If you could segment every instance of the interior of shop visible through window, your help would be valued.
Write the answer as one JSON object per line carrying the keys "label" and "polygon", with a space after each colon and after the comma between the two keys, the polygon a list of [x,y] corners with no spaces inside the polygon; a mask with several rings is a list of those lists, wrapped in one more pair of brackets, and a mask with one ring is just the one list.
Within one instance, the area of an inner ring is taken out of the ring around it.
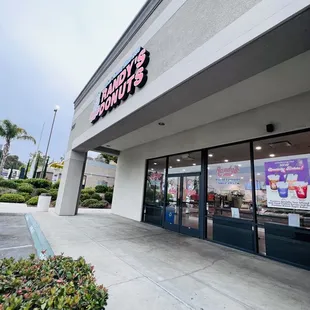
{"label": "interior of shop visible through window", "polygon": [[208,179],[207,200],[208,227],[207,231],[208,235],[208,239],[212,239],[213,225],[212,217],[216,215],[237,218],[252,220],[253,216],[252,191],[251,184],[250,150],[249,142],[241,144],[211,149],[208,152],[208,171],[207,175]]}
{"label": "interior of shop visible through window", "polygon": [[266,247],[264,242],[265,238],[265,223],[276,223],[293,227],[310,228],[310,192],[309,188],[310,146],[310,132],[296,134],[261,140],[254,143],[255,173],[257,185],[256,191],[257,209],[257,218],[259,225],[258,231],[260,240],[259,245],[259,252],[266,255]]}
{"label": "interior of shop visible through window", "polygon": [[157,225],[162,225],[162,214],[164,206],[165,179],[166,167],[166,157],[161,158],[148,160],[147,174],[145,190],[144,201],[144,221]]}

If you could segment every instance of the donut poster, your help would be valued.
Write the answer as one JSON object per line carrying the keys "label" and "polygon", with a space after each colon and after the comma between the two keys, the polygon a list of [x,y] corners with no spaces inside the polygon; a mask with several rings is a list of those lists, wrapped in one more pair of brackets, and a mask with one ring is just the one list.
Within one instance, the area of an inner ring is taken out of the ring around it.
{"label": "donut poster", "polygon": [[267,206],[275,208],[284,208],[306,210],[310,210],[310,200],[309,177],[308,159],[304,158],[294,159],[268,162],[264,163],[266,181]]}

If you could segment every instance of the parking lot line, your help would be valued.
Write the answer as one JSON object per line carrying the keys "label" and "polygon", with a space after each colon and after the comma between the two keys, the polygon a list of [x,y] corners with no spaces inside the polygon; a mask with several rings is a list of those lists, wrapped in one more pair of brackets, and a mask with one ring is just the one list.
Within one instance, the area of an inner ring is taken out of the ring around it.
{"label": "parking lot line", "polygon": [[14,249],[25,248],[32,247],[32,245],[25,245],[21,246],[10,247],[4,248],[0,248],[0,251],[9,250]]}

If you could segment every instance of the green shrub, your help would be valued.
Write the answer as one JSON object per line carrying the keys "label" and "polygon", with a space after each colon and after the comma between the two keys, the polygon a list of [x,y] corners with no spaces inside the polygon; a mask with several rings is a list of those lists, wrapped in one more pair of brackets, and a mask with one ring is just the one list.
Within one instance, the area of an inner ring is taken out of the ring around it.
{"label": "green shrub", "polygon": [[92,204],[91,204],[87,207],[92,208],[107,208],[109,204],[108,202],[103,200],[104,201],[97,201],[96,203]]}
{"label": "green shrub", "polygon": [[[11,194],[7,193],[9,194],[2,194],[0,198],[0,202],[18,203],[24,203],[25,201],[25,199],[23,195],[13,193]],[[1,288],[1,284],[0,286]]]}
{"label": "green shrub", "polygon": [[18,185],[17,183],[16,183],[12,180],[0,180],[0,187],[10,188],[13,189],[17,189]]}
{"label": "green shrub", "polygon": [[25,183],[26,180],[22,179],[14,179],[13,181],[17,184]]}
{"label": "green shrub", "polygon": [[47,189],[43,188],[37,188],[33,191],[32,195],[35,196],[39,196],[43,193],[48,193],[49,191]]}
{"label": "green shrub", "polygon": [[51,196],[51,200],[53,201],[57,200],[58,190],[56,189],[52,189],[47,193]]}
{"label": "green shrub", "polygon": [[32,193],[34,188],[33,185],[26,183],[22,183],[24,184],[20,184],[18,187],[18,191],[20,192],[23,192]]}
{"label": "green shrub", "polygon": [[80,309],[105,310],[107,304],[108,294],[107,289],[102,286],[97,285],[94,275],[94,267],[86,263],[85,259],[81,257],[75,260],[71,257],[66,257],[62,255],[49,257],[45,260],[36,259],[33,253],[29,259],[24,259],[16,260],[13,258],[5,258],[0,260],[0,309],[65,309],[63,310]]}
{"label": "green shrub", "polygon": [[95,191],[98,193],[104,193],[108,191],[108,186],[104,185],[98,185],[95,187]]}
{"label": "green shrub", "polygon": [[80,199],[81,203],[82,202],[87,199],[88,199],[92,198],[90,196],[90,194],[86,193],[85,194],[81,194]]}
{"label": "green shrub", "polygon": [[102,197],[97,193],[93,193],[95,194],[92,194],[90,198],[95,199],[100,201],[101,199],[102,201]]}
{"label": "green shrub", "polygon": [[39,178],[37,179],[27,179],[26,182],[33,185],[36,188],[48,188],[48,189],[50,188],[52,183],[51,182],[51,181],[43,179],[39,179]]}
{"label": "green shrub", "polygon": [[37,196],[30,198],[27,202],[26,201],[27,205],[35,206],[39,203],[38,202],[39,197]]}
{"label": "green shrub", "polygon": [[90,194],[90,195],[95,193],[95,189],[93,188],[87,187],[89,188],[82,189],[81,192],[83,194],[87,193]]}
{"label": "green shrub", "polygon": [[59,179],[57,182],[56,180],[56,182],[52,184],[52,189],[59,189],[60,181]]}
{"label": "green shrub", "polygon": [[113,197],[113,192],[106,192],[105,195],[105,200],[109,202],[111,205]]}
{"label": "green shrub", "polygon": [[16,190],[14,189],[4,187],[0,187],[0,195],[8,193],[16,193]]}
{"label": "green shrub", "polygon": [[81,203],[82,208],[83,207],[90,207],[88,206],[94,204],[98,202],[98,200],[94,199],[87,199],[85,200]]}
{"label": "green shrub", "polygon": [[114,190],[114,186],[110,186],[109,188],[108,186],[107,192],[112,192],[113,194]]}
{"label": "green shrub", "polygon": [[27,201],[31,198],[31,195],[29,193],[25,192],[18,192],[18,194],[23,196],[26,202]]}

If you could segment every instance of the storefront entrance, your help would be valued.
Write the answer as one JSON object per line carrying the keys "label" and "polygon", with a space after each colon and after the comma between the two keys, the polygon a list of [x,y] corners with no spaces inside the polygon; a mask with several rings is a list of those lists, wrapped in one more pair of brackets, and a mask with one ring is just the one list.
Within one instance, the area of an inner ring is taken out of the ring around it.
{"label": "storefront entrance", "polygon": [[193,173],[187,174],[178,174],[168,175],[166,192],[167,202],[165,209],[164,223],[164,227],[170,230],[193,236],[199,237],[199,204],[200,182],[200,173]]}

